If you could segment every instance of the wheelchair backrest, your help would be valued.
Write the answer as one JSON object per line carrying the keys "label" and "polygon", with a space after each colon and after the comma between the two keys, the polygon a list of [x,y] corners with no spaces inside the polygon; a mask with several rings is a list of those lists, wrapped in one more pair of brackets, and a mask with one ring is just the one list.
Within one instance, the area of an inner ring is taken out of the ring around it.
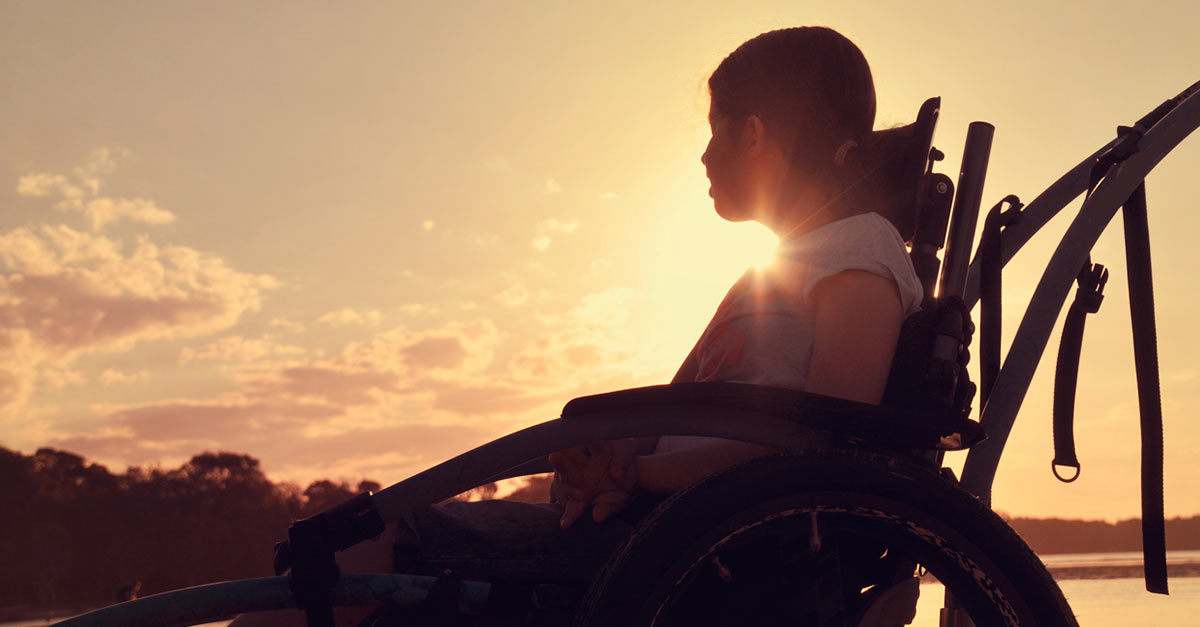
{"label": "wheelchair backrest", "polygon": [[[932,172],[933,164],[944,156],[931,144],[940,108],[940,97],[925,100],[914,123],[882,132],[893,135],[891,143],[896,146],[878,166],[878,176],[891,192],[883,197],[882,214],[889,218],[910,245],[910,255],[924,291],[923,308],[904,321],[883,401],[883,405],[949,413],[956,417],[967,417],[976,386],[970,381],[965,367],[973,328],[969,315],[958,299],[939,299],[936,290],[941,263],[937,253],[945,246],[954,194],[954,184],[947,175]],[[958,359],[951,361],[935,356],[935,338],[954,328],[963,349]],[[969,250],[972,242],[954,242]]]}

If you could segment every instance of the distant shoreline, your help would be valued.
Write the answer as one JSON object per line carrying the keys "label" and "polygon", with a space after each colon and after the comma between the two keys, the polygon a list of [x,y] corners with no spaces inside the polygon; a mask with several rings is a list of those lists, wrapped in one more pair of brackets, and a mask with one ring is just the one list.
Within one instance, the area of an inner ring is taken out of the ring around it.
{"label": "distant shoreline", "polygon": [[[1049,566],[1048,570],[1056,580],[1142,578],[1144,574],[1143,564],[1123,564],[1121,565],[1090,565],[1068,566]],[[1168,577],[1177,578],[1200,577],[1200,562],[1187,562],[1167,565]]]}
{"label": "distant shoreline", "polygon": [[[1056,581],[1077,580],[1139,579],[1145,575],[1142,563],[1123,563],[1116,564],[1047,565],[1047,569]],[[1167,563],[1168,578],[1193,578],[1200,577],[1200,561],[1189,560],[1176,563]],[[933,581],[937,579],[928,573],[922,580]]]}

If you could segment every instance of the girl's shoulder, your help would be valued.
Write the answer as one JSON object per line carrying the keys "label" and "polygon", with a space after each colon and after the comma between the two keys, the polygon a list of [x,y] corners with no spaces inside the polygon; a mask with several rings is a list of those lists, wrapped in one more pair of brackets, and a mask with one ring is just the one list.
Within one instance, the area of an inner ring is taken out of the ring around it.
{"label": "girl's shoulder", "polygon": [[870,212],[839,219],[821,226],[793,240],[780,242],[779,257],[785,261],[809,264],[826,257],[838,258],[871,257],[893,257],[897,254],[907,258],[906,247],[899,233],[890,221],[876,213]]}
{"label": "girl's shoulder", "polygon": [[849,270],[864,270],[888,279],[897,285],[906,312],[914,311],[919,306],[922,296],[922,288],[914,270],[905,243],[891,222],[879,214],[871,212],[848,217],[824,225],[791,242],[781,243],[780,256],[785,266],[789,266],[798,280],[794,284],[802,298],[808,299],[818,283],[825,278]]}

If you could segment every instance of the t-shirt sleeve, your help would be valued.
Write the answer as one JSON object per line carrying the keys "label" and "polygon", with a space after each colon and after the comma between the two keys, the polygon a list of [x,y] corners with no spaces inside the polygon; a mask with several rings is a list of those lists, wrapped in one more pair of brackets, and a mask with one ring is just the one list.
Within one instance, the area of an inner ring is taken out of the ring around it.
{"label": "t-shirt sleeve", "polygon": [[820,282],[827,278],[848,270],[860,270],[872,273],[891,281],[897,286],[905,316],[919,309],[923,296],[923,289],[916,274],[904,243],[899,234],[886,219],[876,214],[866,214],[847,221],[845,225],[831,233],[811,260],[800,287],[802,298],[807,302],[813,302],[813,293]]}

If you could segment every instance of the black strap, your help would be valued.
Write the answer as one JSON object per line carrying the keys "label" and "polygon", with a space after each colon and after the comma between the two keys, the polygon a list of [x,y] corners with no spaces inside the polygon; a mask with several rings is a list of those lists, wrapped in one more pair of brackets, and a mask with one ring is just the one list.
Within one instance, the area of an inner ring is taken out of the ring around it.
{"label": "black strap", "polygon": [[[1097,312],[1102,298],[1101,292],[1107,275],[1099,264],[1093,267],[1089,258],[1084,264],[1077,278],[1076,298],[1069,310],[1064,325],[1056,365],[1052,414],[1054,453],[1051,468],[1055,477],[1066,484],[1078,479],[1080,467],[1075,451],[1073,430],[1074,406],[1082,339],[1086,314]],[[1097,158],[1089,174],[1089,180],[1084,196],[1085,203],[1099,183],[1116,164],[1127,158],[1136,150],[1136,142],[1129,141],[1134,131],[1126,127],[1118,127],[1118,134],[1121,139],[1116,145]],[[1059,473],[1059,466],[1074,468],[1074,474],[1068,478]],[[1088,292],[1094,292],[1096,296],[1088,296]]]}
{"label": "black strap", "polygon": [[1139,402],[1141,435],[1142,530],[1145,574],[1147,591],[1168,594],[1165,549],[1165,531],[1163,497],[1163,427],[1156,341],[1150,247],[1146,205],[1145,186],[1143,181],[1123,206],[1124,225],[1135,364]]}
{"label": "black strap", "polygon": [[289,529],[288,549],[276,546],[276,567],[283,566],[280,559],[286,552],[290,568],[288,583],[299,607],[305,611],[307,627],[334,627],[332,604],[332,588],[339,582],[340,572],[334,558],[334,549],[329,542],[330,534],[324,516],[318,515],[306,519],[295,521]]}
{"label": "black strap", "polygon": [[[1163,431],[1154,310],[1150,248],[1144,180],[1134,191],[1123,206],[1123,214],[1136,374],[1138,391],[1141,437],[1141,484],[1143,553],[1146,587],[1149,592],[1168,594],[1163,497]],[[1132,127],[1118,127],[1118,142],[1098,158],[1091,171],[1085,200],[1113,167],[1136,152],[1138,142],[1145,130],[1165,114],[1168,102]],[[1069,455],[1059,447],[1059,424],[1056,416],[1056,465],[1061,461],[1079,463],[1074,459],[1073,442]],[[1056,376],[1056,415],[1059,401]],[[1076,324],[1081,335],[1083,326],[1081,321]]]}
{"label": "black strap", "polygon": [[[1001,324],[1002,316],[1001,279],[1003,263],[1001,255],[1002,230],[1020,221],[1022,204],[1016,196],[1009,195],[993,206],[987,215],[978,254],[981,268],[980,301],[980,403],[985,406],[1001,366]],[[1011,207],[1007,210],[1003,210],[1005,204]]]}
{"label": "black strap", "polygon": [[[1069,309],[1064,325],[1057,358],[1054,385],[1053,408],[1053,427],[1054,457],[1052,463],[1052,471],[1059,480],[1068,483],[1077,479],[1080,471],[1080,465],[1076,456],[1073,431],[1075,399],[1083,333],[1087,314],[1097,312],[1103,300],[1103,289],[1108,277],[1108,271],[1100,264],[1092,265],[1089,260],[1083,266],[1077,278],[1077,287],[1075,299]],[[1059,465],[1074,468],[1074,474],[1068,478],[1059,473]]]}

